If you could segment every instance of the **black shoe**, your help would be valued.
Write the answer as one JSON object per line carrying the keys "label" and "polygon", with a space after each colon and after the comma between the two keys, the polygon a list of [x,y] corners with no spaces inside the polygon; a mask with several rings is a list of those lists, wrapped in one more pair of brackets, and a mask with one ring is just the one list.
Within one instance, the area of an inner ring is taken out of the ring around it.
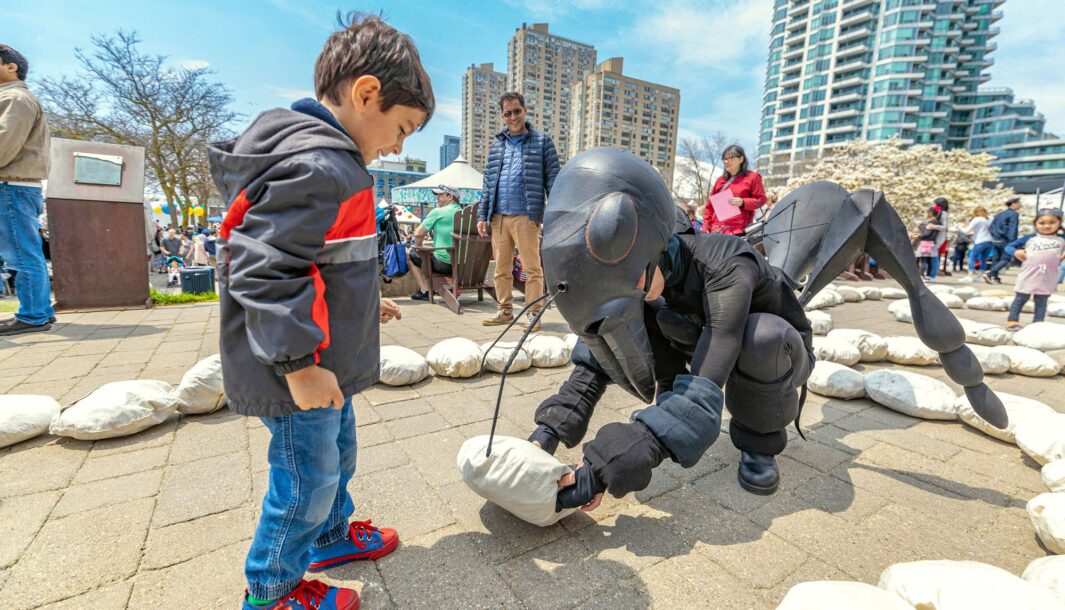
{"label": "black shoe", "polygon": [[57,321],[56,317],[53,316],[49,318],[48,324],[55,324]]}
{"label": "black shoe", "polygon": [[429,295],[427,291],[419,291],[410,296],[411,300],[420,301],[429,301]]}
{"label": "black shoe", "polygon": [[8,336],[22,334],[26,333],[41,332],[47,331],[51,329],[51,322],[40,325],[34,325],[23,322],[14,317],[0,322],[0,336]]}
{"label": "black shoe", "polygon": [[771,495],[778,489],[780,477],[777,464],[774,456],[748,452],[741,452],[741,459],[738,470],[738,480],[741,487],[752,493],[760,495]]}

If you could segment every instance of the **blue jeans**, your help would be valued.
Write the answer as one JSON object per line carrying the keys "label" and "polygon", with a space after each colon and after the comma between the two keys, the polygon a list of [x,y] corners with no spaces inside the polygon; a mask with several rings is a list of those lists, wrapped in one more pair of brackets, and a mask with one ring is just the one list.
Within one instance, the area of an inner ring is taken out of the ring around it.
{"label": "blue jeans", "polygon": [[20,303],[15,318],[27,324],[44,325],[55,315],[51,304],[50,283],[42,247],[38,217],[44,211],[41,188],[0,184],[0,257],[7,267],[16,271],[15,287]]}
{"label": "blue jeans", "polygon": [[995,248],[993,242],[988,241],[976,244],[973,248],[968,268],[970,272],[975,271],[975,263],[979,260],[981,272],[988,272],[988,261],[992,258]]}
{"label": "blue jeans", "polygon": [[349,397],[341,410],[325,408],[299,412],[285,416],[261,418],[272,435],[268,450],[269,484],[262,506],[262,513],[245,565],[249,594],[260,599],[278,599],[298,586],[310,562],[310,546],[324,547],[347,536],[348,520],[355,508],[346,487],[356,468],[356,427],[354,411]]}
{"label": "blue jeans", "polygon": [[1030,298],[1034,298],[1034,309],[1033,322],[1040,322],[1044,321],[1048,305],[1049,295],[1032,295],[1019,292],[1015,294],[1015,298],[1010,307],[1008,317],[1008,321],[1019,321],[1022,309]]}
{"label": "blue jeans", "polygon": [[1057,281],[1059,285],[1065,282],[1065,261],[1062,261],[1059,267],[1059,273]]}
{"label": "blue jeans", "polygon": [[992,266],[986,273],[992,277],[998,278],[1001,270],[1009,266],[1013,259],[1013,256],[1005,253],[1005,247],[1009,242],[1002,242],[999,244],[995,244],[997,254]]}
{"label": "blue jeans", "polygon": [[935,279],[938,273],[940,265],[940,257],[937,252],[931,259],[930,263],[929,278]]}

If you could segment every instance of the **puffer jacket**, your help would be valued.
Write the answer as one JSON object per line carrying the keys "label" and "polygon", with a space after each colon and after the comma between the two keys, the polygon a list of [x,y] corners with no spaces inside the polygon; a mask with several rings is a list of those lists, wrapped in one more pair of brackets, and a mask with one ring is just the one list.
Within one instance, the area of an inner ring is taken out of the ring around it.
{"label": "puffer jacket", "polygon": [[[536,222],[542,222],[545,205],[560,167],[556,149],[549,135],[533,129],[530,123],[525,123],[530,135],[525,142],[523,150],[524,164],[525,201],[529,218]],[[496,200],[506,142],[506,129],[497,134],[490,147],[485,171],[481,198],[478,204],[478,221],[489,221],[496,212]]]}
{"label": "puffer jacket", "polygon": [[379,380],[380,342],[379,320],[380,310],[373,181],[355,144],[325,109],[314,100],[302,100],[293,105],[294,110],[277,109],[264,112],[237,138],[208,147],[212,175],[221,194],[230,204],[217,241],[221,315],[221,356],[225,389],[230,409],[245,415],[265,417],[286,415],[298,411],[283,375],[317,364],[335,373],[341,392],[349,397]]}

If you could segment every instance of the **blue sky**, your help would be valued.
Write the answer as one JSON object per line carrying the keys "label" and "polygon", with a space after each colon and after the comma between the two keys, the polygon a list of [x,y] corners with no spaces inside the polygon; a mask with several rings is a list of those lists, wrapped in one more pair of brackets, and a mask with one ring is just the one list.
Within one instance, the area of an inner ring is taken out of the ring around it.
{"label": "blue sky", "polygon": [[[461,75],[471,63],[494,62],[498,70],[506,72],[506,43],[522,22],[549,22],[553,33],[596,46],[600,60],[623,55],[627,75],[681,88],[680,136],[703,135],[721,129],[750,150],[756,145],[772,0],[506,0],[502,2],[391,0],[387,3],[343,5],[317,0],[269,0],[150,2],[33,0],[6,7],[1,41],[21,50],[31,61],[31,79],[75,71],[74,47],[89,47],[89,35],[123,28],[139,31],[144,51],[168,55],[175,64],[208,65],[235,94],[237,110],[250,117],[267,108],[286,104],[313,91],[313,63],[324,41],[334,28],[336,9],[382,10],[390,22],[414,38],[434,84],[439,110],[425,130],[408,140],[406,153],[428,160],[430,170],[437,168],[443,134],[460,135]],[[1058,28],[1065,19],[1065,3],[1060,0],[1007,0],[990,85],[1013,87],[1019,97],[1032,98],[1048,120],[1048,129],[1065,136],[1065,39]]]}

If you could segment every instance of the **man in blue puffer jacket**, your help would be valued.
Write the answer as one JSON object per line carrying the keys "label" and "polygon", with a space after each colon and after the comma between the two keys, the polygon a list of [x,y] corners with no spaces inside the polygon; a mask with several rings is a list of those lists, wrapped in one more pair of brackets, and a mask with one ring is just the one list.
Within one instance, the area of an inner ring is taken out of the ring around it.
{"label": "man in blue puffer jacket", "polygon": [[[544,295],[544,277],[540,257],[540,234],[545,205],[559,170],[559,162],[554,144],[547,134],[536,130],[527,122],[524,98],[520,93],[508,92],[500,98],[499,105],[506,128],[496,135],[489,151],[481,198],[478,204],[478,232],[483,237],[491,233],[496,268],[494,281],[498,310],[494,316],[483,321],[486,326],[506,325],[513,321],[512,264],[515,246],[520,256],[526,276],[526,302],[531,302]],[[540,308],[536,306],[530,310],[526,328]]]}

